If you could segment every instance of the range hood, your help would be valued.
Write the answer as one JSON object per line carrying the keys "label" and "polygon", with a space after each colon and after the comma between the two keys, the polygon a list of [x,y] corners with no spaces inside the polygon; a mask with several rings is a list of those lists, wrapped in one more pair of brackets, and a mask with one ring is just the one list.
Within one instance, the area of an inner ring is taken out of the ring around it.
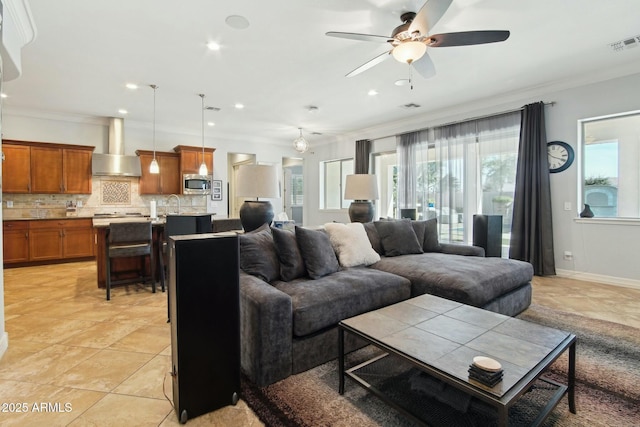
{"label": "range hood", "polygon": [[137,177],[141,176],[141,166],[139,156],[124,155],[124,120],[120,118],[110,118],[109,125],[109,139],[108,154],[93,153],[92,158],[92,175],[97,176],[124,176]]}

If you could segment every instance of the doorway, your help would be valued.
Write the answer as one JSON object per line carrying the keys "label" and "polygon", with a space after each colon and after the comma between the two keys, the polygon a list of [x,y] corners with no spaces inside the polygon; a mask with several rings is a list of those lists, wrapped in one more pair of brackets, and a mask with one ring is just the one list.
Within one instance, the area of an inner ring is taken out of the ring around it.
{"label": "doorway", "polygon": [[237,175],[240,165],[256,164],[256,154],[238,153],[228,153],[228,168],[229,174],[228,179],[229,187],[227,192],[228,196],[228,218],[239,218],[239,211],[244,201],[251,198],[239,197],[235,197],[236,191]]}
{"label": "doorway", "polygon": [[283,169],[283,195],[283,209],[289,219],[295,221],[295,225],[303,225],[304,182],[303,177],[303,159],[297,158],[283,157],[282,161]]}

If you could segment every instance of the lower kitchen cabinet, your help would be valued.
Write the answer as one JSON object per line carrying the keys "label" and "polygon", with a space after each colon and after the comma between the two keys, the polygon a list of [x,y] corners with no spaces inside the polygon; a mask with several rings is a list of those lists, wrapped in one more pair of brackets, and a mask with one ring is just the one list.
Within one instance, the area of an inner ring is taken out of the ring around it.
{"label": "lower kitchen cabinet", "polygon": [[3,225],[4,239],[3,243],[4,257],[4,264],[67,260],[73,259],[89,258],[94,256],[95,238],[94,231],[91,219],[44,219],[42,220],[16,221],[4,221]]}
{"label": "lower kitchen cabinet", "polygon": [[29,226],[28,221],[3,221],[3,257],[4,263],[10,263],[27,262],[29,259]]}

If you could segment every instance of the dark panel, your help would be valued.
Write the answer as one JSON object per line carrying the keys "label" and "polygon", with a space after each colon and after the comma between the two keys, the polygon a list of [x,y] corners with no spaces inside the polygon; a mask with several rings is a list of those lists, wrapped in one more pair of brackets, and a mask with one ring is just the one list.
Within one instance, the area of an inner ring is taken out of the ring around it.
{"label": "dark panel", "polygon": [[173,381],[173,398],[178,418],[183,421],[237,402],[240,389],[240,326],[239,303],[239,249],[237,236],[206,234],[178,236],[170,238],[170,279],[169,292],[171,324]]}

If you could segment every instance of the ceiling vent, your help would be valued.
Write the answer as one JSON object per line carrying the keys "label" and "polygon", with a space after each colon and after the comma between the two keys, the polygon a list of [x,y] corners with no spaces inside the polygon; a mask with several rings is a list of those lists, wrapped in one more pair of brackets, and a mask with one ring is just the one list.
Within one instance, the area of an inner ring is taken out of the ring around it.
{"label": "ceiling vent", "polygon": [[413,109],[420,108],[421,106],[417,104],[413,103],[410,103],[402,105],[402,108],[407,109]]}
{"label": "ceiling vent", "polygon": [[639,36],[635,36],[624,39],[610,44],[610,46],[614,52],[618,52],[629,49],[638,47],[640,44],[640,34]]}

